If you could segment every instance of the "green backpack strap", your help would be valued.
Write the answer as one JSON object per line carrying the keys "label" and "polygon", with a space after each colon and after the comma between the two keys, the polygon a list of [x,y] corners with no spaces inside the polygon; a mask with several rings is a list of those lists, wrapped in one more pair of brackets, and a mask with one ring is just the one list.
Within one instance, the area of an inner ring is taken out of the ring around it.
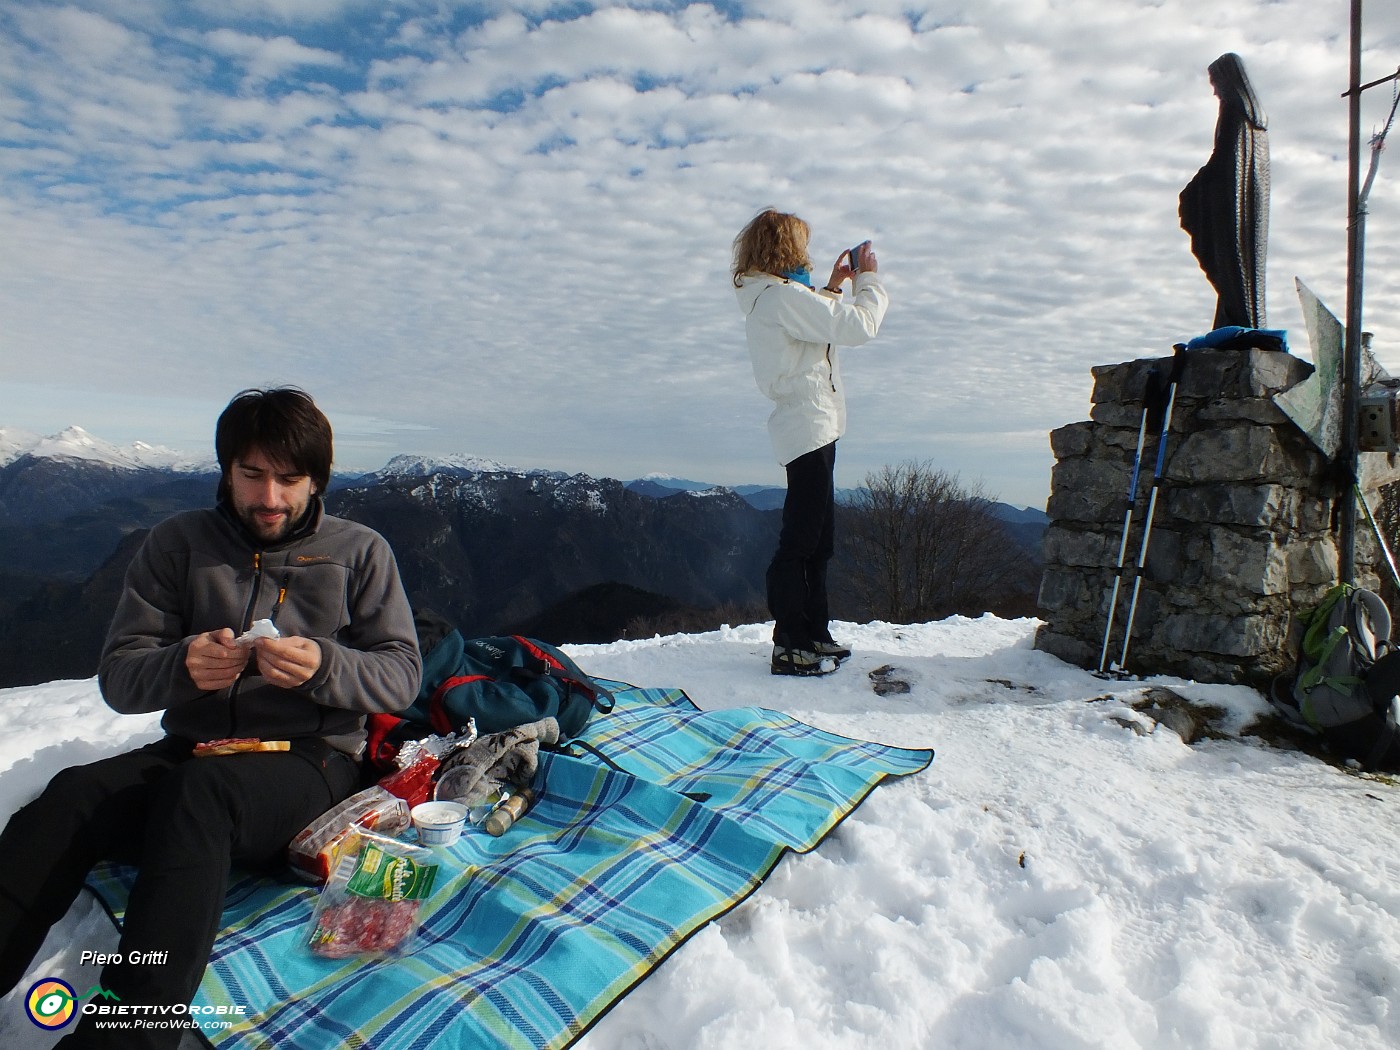
{"label": "green backpack strap", "polygon": [[1310,692],[1326,679],[1325,667],[1338,646],[1350,634],[1347,625],[1329,626],[1337,605],[1347,598],[1353,588],[1352,584],[1340,583],[1329,589],[1317,606],[1300,616],[1305,629],[1299,648],[1299,665],[1308,668],[1297,677],[1298,688],[1305,693]]}
{"label": "green backpack strap", "polygon": [[[1299,677],[1299,686],[1305,693],[1310,692],[1320,684],[1338,685],[1345,684],[1354,685],[1360,683],[1361,679],[1355,676],[1344,676],[1328,677],[1325,672],[1325,667],[1336,649],[1351,633],[1346,625],[1340,625],[1325,636],[1315,658],[1310,654],[1317,648],[1315,643],[1304,651],[1310,653],[1308,658],[1315,662]],[[1312,628],[1307,635],[1312,636]],[[1309,645],[1306,637],[1305,646]]]}

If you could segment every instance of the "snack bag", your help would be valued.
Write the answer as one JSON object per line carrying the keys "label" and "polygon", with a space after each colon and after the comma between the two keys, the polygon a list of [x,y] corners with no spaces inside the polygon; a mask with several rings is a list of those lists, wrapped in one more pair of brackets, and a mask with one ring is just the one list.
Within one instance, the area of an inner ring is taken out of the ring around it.
{"label": "snack bag", "polygon": [[402,841],[367,832],[358,834],[353,845],[343,851],[318,899],[306,946],[317,955],[337,960],[360,955],[401,955],[411,953],[416,942],[420,911],[431,894],[438,868],[431,850]]}
{"label": "snack bag", "polygon": [[440,763],[439,758],[428,749],[415,742],[410,742],[402,748],[397,759],[398,768],[378,780],[378,786],[405,800],[410,809],[432,797],[435,779]]}
{"label": "snack bag", "polygon": [[326,881],[335,866],[339,851],[350,843],[351,837],[363,830],[377,830],[387,835],[394,835],[408,827],[410,822],[409,806],[405,801],[384,788],[377,785],[356,793],[316,819],[292,840],[288,848],[288,861],[296,875],[319,884]]}
{"label": "snack bag", "polygon": [[476,739],[474,723],[469,722],[462,732],[443,735],[431,735],[422,739],[406,741],[400,748],[394,760],[395,769],[379,779],[377,784],[405,800],[411,808],[432,798],[441,763],[450,756],[472,744]]}

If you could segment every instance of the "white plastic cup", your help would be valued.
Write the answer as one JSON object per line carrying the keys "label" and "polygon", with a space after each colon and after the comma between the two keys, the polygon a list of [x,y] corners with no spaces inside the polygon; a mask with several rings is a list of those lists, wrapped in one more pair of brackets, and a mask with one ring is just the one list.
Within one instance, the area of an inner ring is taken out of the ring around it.
{"label": "white plastic cup", "polygon": [[458,840],[466,823],[468,812],[466,807],[458,803],[438,800],[421,803],[412,809],[410,815],[420,842],[426,846],[451,845]]}

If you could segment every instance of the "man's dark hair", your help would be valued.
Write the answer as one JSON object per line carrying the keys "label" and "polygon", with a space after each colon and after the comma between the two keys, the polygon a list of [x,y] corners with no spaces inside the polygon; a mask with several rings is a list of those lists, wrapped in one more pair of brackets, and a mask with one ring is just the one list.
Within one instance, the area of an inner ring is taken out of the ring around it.
{"label": "man's dark hair", "polygon": [[228,478],[235,461],[254,449],[310,478],[317,494],[323,494],[328,487],[333,457],[333,435],[330,423],[308,394],[294,386],[270,389],[246,389],[235,396],[218,418],[215,438],[216,454],[223,476],[220,488],[220,497],[227,496]]}

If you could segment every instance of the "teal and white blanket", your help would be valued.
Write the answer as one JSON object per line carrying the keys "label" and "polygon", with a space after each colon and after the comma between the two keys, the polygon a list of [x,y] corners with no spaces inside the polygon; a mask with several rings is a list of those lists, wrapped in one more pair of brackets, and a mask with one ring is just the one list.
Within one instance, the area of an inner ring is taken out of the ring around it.
{"label": "teal and white blanket", "polygon": [[[398,959],[330,960],[311,955],[304,946],[316,891],[250,877],[232,887],[222,929],[196,1001],[202,1007],[244,1008],[234,1027],[204,1033],[219,1050],[367,1047],[400,1050],[445,1046],[547,1048],[568,1046],[693,933],[752,894],[787,851],[810,851],[884,779],[914,774],[929,765],[933,753],[858,741],[809,727],[777,712],[756,708],[702,712],[679,690],[623,688],[612,714],[596,717],[581,739],[598,753],[541,754],[537,804],[500,839],[470,831],[448,849],[413,954]],[[93,879],[93,888],[119,918],[131,871],[113,867]]]}

